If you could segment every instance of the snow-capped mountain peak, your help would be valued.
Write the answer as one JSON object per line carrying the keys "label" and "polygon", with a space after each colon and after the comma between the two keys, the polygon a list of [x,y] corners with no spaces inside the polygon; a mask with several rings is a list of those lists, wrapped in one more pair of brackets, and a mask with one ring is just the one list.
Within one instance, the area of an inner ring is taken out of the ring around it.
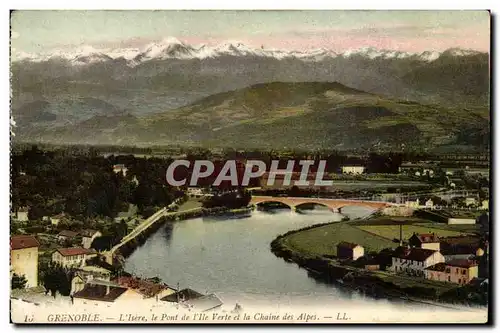
{"label": "snow-capped mountain peak", "polygon": [[443,52],[443,56],[444,55],[455,57],[459,57],[476,55],[480,53],[480,52],[470,49],[454,48],[450,48]]}
{"label": "snow-capped mountain peak", "polygon": [[204,44],[193,46],[174,37],[169,37],[162,40],[148,44],[141,48],[131,48],[97,49],[91,46],[82,46],[75,49],[65,50],[56,49],[42,54],[31,54],[13,49],[13,61],[43,62],[52,59],[61,59],[69,61],[72,65],[83,65],[109,61],[116,59],[124,59],[129,66],[136,66],[147,61],[173,59],[204,59],[215,58],[224,56],[239,57],[245,56],[281,59],[293,58],[308,62],[321,61],[341,57],[345,58],[358,57],[368,59],[411,59],[409,60],[431,62],[443,56],[459,57],[475,55],[481,53],[477,51],[454,48],[443,52],[427,51],[420,53],[405,52],[398,50],[390,50],[378,49],[371,46],[348,50],[338,54],[325,47],[317,49],[305,50],[288,50],[264,48],[264,46],[254,47],[239,41],[227,41],[214,46]]}
{"label": "snow-capped mountain peak", "polygon": [[159,60],[163,60],[169,58],[192,58],[195,54],[196,49],[189,45],[184,43],[173,37],[168,38],[161,40],[163,41],[148,44],[134,59],[136,61],[141,61],[141,62],[155,59]]}

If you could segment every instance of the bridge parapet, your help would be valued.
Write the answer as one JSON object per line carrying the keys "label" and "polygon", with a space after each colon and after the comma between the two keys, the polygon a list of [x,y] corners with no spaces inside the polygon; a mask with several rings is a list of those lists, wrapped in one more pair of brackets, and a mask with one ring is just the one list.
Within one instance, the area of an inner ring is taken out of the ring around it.
{"label": "bridge parapet", "polygon": [[250,204],[256,205],[267,202],[276,202],[281,203],[288,206],[292,209],[294,209],[298,206],[304,204],[318,204],[329,208],[335,211],[340,211],[340,209],[346,206],[359,206],[373,208],[378,209],[393,205],[391,204],[393,203],[377,201],[356,200],[342,199],[320,198],[316,198],[308,197],[310,198],[294,197],[283,197],[261,196],[256,196],[251,198]]}

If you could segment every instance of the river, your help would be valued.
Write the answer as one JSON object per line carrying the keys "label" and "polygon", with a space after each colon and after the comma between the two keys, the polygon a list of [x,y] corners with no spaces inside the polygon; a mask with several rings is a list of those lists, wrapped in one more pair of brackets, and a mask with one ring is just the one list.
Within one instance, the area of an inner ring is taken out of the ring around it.
{"label": "river", "polygon": [[[154,234],[125,261],[125,270],[136,275],[144,277],[158,277],[175,288],[191,288],[202,293],[214,292],[228,305],[238,303],[244,307],[271,307],[275,309],[299,309],[314,308],[318,306],[333,306],[344,308],[372,308],[374,302],[398,311],[407,306],[415,310],[421,305],[393,303],[387,300],[375,300],[351,293],[317,281],[308,275],[307,271],[274,255],[270,250],[270,242],[279,234],[310,225],[340,220],[343,215],[325,210],[308,211],[302,214],[284,210],[277,210],[270,212],[255,211],[247,218],[228,218],[220,217],[200,218],[170,223],[160,229]],[[369,212],[366,208],[348,207],[344,213],[352,217],[366,216]]]}

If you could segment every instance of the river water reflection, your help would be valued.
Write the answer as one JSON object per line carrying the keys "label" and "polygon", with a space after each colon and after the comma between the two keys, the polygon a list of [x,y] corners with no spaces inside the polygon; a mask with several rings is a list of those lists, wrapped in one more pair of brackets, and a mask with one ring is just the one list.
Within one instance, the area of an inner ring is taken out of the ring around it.
{"label": "river water reflection", "polygon": [[[303,309],[320,305],[345,308],[354,308],[365,307],[373,310],[373,305],[383,305],[399,311],[408,306],[414,309],[420,305],[393,303],[387,300],[375,300],[345,291],[318,281],[309,276],[307,271],[274,255],[270,250],[270,243],[278,235],[288,231],[315,224],[341,220],[343,215],[326,210],[315,210],[300,214],[285,210],[276,210],[271,212],[254,211],[249,217],[239,218],[210,217],[180,221],[166,225],[154,234],[126,260],[125,270],[136,275],[144,277],[159,277],[166,283],[176,288],[178,283],[181,289],[191,288],[202,293],[214,292],[227,304],[234,306],[236,302],[245,307],[249,305],[279,308]],[[352,218],[367,215],[370,211],[365,208],[348,207],[343,211]]]}
{"label": "river water reflection", "polygon": [[[340,220],[343,215],[326,210],[315,210],[301,214],[285,210],[275,210],[271,212],[254,211],[251,216],[242,218],[212,217],[194,219],[168,224],[150,237],[143,246],[137,249],[126,261],[125,270],[143,277],[158,276],[168,284],[182,288],[191,288],[201,292],[215,292],[222,298],[237,301],[241,303],[267,300],[287,304],[295,300],[300,303],[305,298],[313,298],[317,295],[329,296],[335,299],[339,296],[339,291],[331,286],[319,283],[307,275],[307,271],[276,257],[270,250],[270,243],[277,235],[310,225]],[[351,208],[349,216],[366,215],[368,211],[363,208]]]}

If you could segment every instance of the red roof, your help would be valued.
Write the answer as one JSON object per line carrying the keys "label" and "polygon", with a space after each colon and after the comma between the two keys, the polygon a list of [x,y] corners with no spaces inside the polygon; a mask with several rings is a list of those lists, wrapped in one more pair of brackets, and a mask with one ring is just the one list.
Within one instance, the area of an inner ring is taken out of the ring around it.
{"label": "red roof", "polygon": [[423,243],[432,243],[439,242],[439,240],[437,236],[433,233],[425,233],[423,234],[415,234],[419,240]]}
{"label": "red roof", "polygon": [[135,277],[125,277],[123,276],[116,279],[115,282],[121,286],[124,287],[133,289],[146,296],[147,297],[152,297],[156,295],[162,291],[168,288],[168,286],[164,284],[158,284],[151,281],[145,280],[140,279]]}
{"label": "red roof", "polygon": [[56,250],[62,255],[65,256],[81,255],[84,254],[90,254],[95,253],[97,252],[93,249],[77,248],[60,248]]}
{"label": "red roof", "polygon": [[11,250],[15,250],[27,248],[38,247],[40,246],[40,244],[34,236],[26,235],[21,235],[17,236],[12,236],[10,239],[11,246]]}

